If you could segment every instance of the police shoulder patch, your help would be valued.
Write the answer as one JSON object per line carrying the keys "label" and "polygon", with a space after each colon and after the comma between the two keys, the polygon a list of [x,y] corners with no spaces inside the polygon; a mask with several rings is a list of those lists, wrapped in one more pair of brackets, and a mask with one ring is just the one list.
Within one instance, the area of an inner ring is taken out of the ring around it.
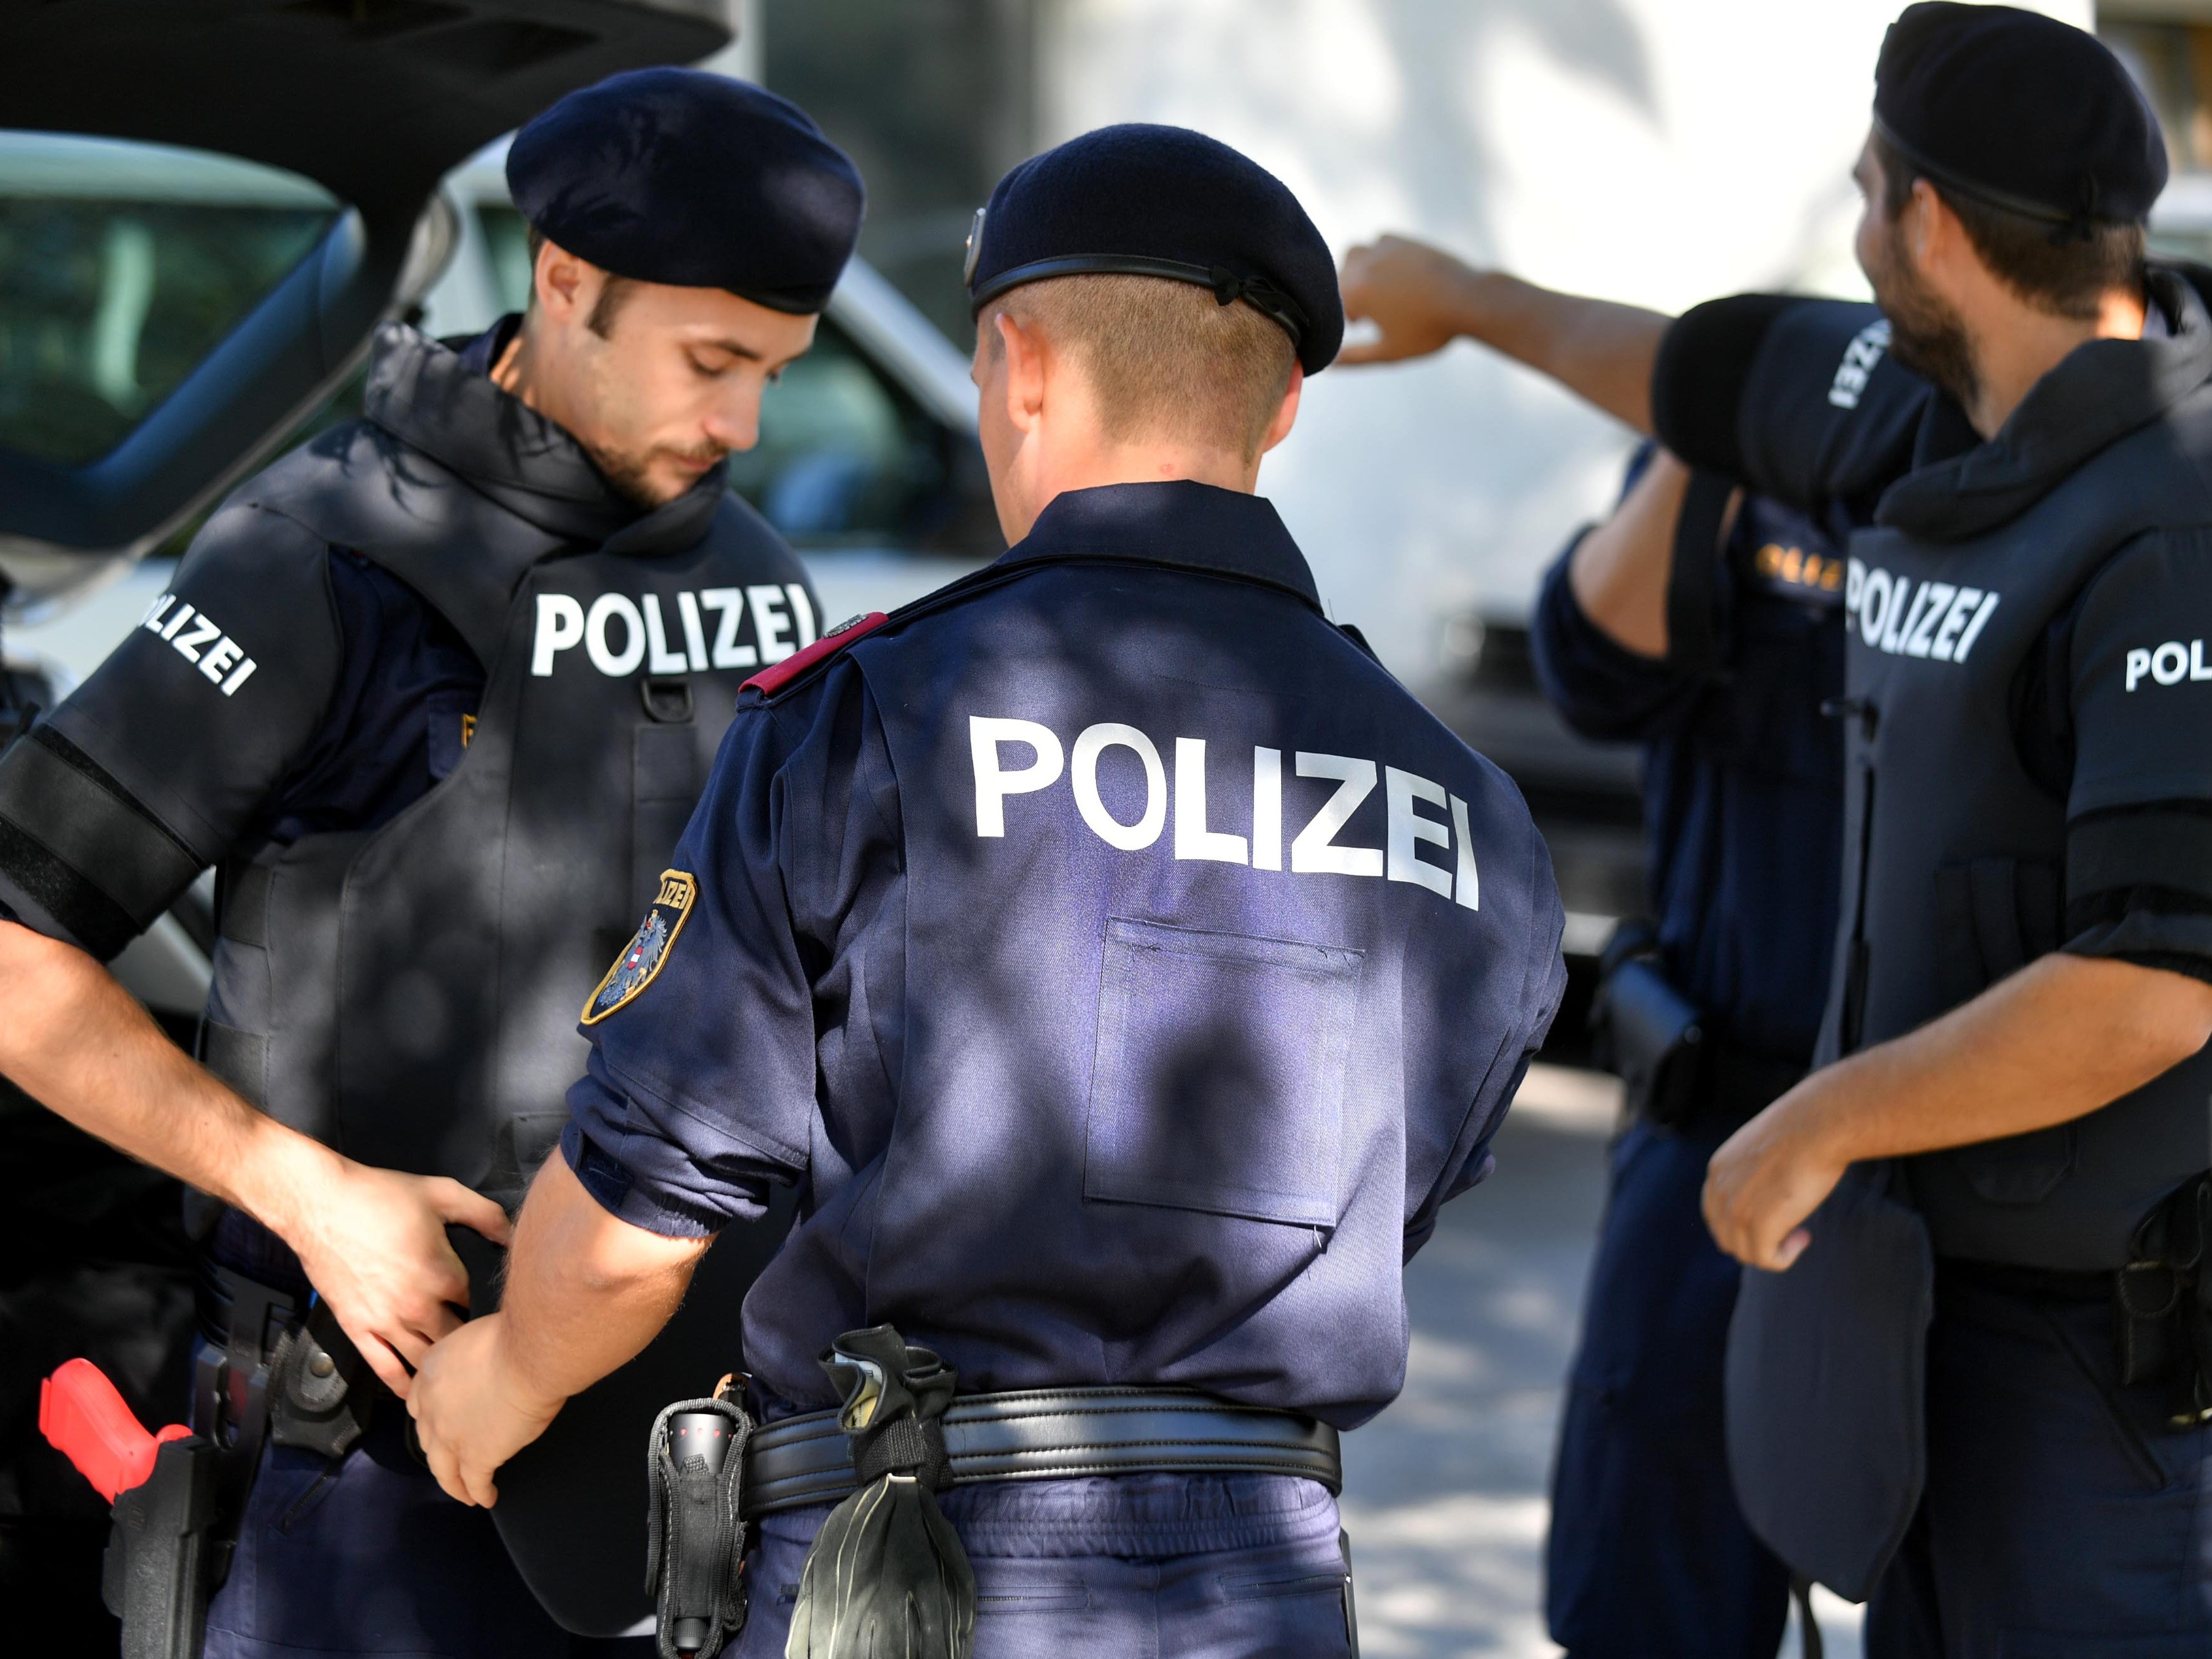
{"label": "police shoulder patch", "polygon": [[587,1000],[580,1021],[587,1026],[601,1021],[639,995],[657,975],[684,923],[697,893],[696,879],[690,873],[672,869],[662,872],[659,893],[635,936]]}

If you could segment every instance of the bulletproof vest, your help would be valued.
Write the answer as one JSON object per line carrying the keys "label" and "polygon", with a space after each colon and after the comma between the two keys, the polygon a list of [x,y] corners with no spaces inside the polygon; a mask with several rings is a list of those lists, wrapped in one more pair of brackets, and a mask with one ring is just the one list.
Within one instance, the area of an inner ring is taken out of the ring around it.
{"label": "bulletproof vest", "polygon": [[368,416],[278,462],[239,496],[388,569],[449,621],[488,670],[482,702],[454,771],[392,820],[373,831],[311,835],[224,867],[204,1054],[210,1067],[279,1120],[369,1164],[452,1176],[511,1206],[559,1134],[566,1087],[582,1072],[587,1048],[574,1030],[588,994],[653,900],[663,869],[696,799],[744,678],[815,637],[812,600],[796,562],[759,518],[714,483],[645,515],[605,516],[606,492],[568,441],[425,341],[388,331],[369,386]]}
{"label": "bulletproof vest", "polygon": [[[2182,318],[2174,338],[2085,346],[2044,380],[2001,439],[1907,476],[1882,497],[1875,526],[1853,536],[1846,572],[1847,805],[1839,945],[1817,1064],[1905,1034],[2065,942],[2067,804],[2030,774],[2018,749],[2013,703],[2017,675],[2057,618],[2130,537],[2159,526],[2203,523],[2208,510],[2201,467],[2212,455],[2212,336],[2197,296],[2172,276],[2154,275],[2158,292]],[[1903,1174],[1940,1255],[2059,1269],[2113,1269],[2128,1261],[2130,1233],[2165,1193],[2212,1163],[2212,1053],[2203,1053],[2087,1117],[2033,1133],[1906,1159]]]}

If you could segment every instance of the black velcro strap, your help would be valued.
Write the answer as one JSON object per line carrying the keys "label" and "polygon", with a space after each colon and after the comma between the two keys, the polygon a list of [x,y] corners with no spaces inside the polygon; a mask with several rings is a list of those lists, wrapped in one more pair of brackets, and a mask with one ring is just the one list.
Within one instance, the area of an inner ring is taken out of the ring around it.
{"label": "black velcro strap", "polygon": [[1722,530],[1735,484],[1724,475],[1700,470],[1692,474],[1678,517],[1666,601],[1667,663],[1680,672],[1700,676],[1717,675],[1723,666],[1720,620],[1724,563],[1721,551]]}
{"label": "black velcro strap", "polygon": [[1802,300],[1787,295],[1743,295],[1705,302],[1677,319],[1663,337],[1654,368],[1651,397],[1655,431],[1662,445],[1686,463],[1741,477],[1745,469],[1739,422],[1747,386],[1761,346],[1776,319]]}
{"label": "black velcro strap", "polygon": [[2177,806],[2105,813],[2075,822],[2068,831],[2066,886],[2069,907],[2097,894],[2139,888],[2157,888],[2212,902],[2212,817]]}
{"label": "black velcro strap", "polygon": [[0,817],[0,868],[23,893],[40,906],[81,947],[104,963],[125,949],[142,929],[118,904],[35,840]]}
{"label": "black velcro strap", "polygon": [[211,1019],[202,1021],[199,1057],[204,1066],[252,1104],[265,1109],[269,1037],[250,1033]]}
{"label": "black velcro strap", "polygon": [[872,1432],[854,1436],[852,1455],[857,1485],[864,1487],[886,1474],[912,1474],[935,1492],[951,1485],[951,1466],[940,1420],[900,1418]]}
{"label": "black velcro strap", "polygon": [[0,817],[72,868],[132,921],[134,933],[151,923],[197,878],[204,862],[127,793],[95,762],[50,727],[41,726],[0,756]]}

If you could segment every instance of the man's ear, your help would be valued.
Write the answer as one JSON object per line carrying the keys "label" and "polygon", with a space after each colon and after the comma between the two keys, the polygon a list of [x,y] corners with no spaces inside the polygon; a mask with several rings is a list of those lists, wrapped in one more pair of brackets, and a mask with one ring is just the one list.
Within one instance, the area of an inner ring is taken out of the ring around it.
{"label": "man's ear", "polygon": [[1921,177],[1913,181],[1911,197],[1899,227],[1915,263],[1925,270],[1932,259],[1940,258],[1952,251],[1948,245],[1951,235],[1963,236],[1963,228],[1929,180]]}
{"label": "man's ear", "polygon": [[1045,396],[1045,350],[1040,338],[1002,309],[994,313],[993,320],[1006,366],[1005,392],[1008,418],[1017,429],[1025,434],[1032,433],[1042,418]]}
{"label": "man's ear", "polygon": [[538,303],[550,318],[564,324],[581,319],[596,296],[599,284],[594,279],[604,277],[598,269],[547,240],[540,247],[533,272],[533,289]]}
{"label": "man's ear", "polygon": [[1304,374],[1302,364],[1294,362],[1287,386],[1279,405],[1270,422],[1261,445],[1261,453],[1264,454],[1278,446],[1291,431],[1301,404]]}

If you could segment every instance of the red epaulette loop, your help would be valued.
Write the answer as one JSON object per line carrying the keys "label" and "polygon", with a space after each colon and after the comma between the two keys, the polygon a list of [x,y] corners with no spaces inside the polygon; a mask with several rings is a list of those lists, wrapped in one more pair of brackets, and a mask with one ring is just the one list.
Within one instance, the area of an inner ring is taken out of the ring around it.
{"label": "red epaulette loop", "polygon": [[757,690],[771,697],[815,665],[837,653],[890,620],[884,612],[871,612],[848,619],[827,632],[811,645],[762,671],[742,684],[741,691]]}

